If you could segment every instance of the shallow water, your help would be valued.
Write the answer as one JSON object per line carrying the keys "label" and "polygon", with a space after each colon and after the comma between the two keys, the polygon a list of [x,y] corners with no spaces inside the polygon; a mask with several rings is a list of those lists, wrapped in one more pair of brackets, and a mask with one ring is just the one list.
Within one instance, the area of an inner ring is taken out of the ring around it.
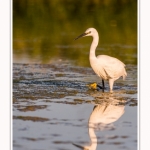
{"label": "shallow water", "polygon": [[137,77],[136,75],[137,69],[135,65],[126,65],[128,76],[124,82],[122,79],[117,80],[114,85],[114,93],[110,95],[107,81],[106,83],[106,89],[104,94],[100,89],[95,90],[89,89],[88,84],[95,82],[101,84],[101,80],[94,74],[91,68],[73,66],[70,62],[65,62],[61,61],[60,63],[48,64],[13,64],[13,150],[45,150],[49,149],[58,150],[65,150],[70,149],[75,150],[90,145],[95,149],[110,149],[114,150],[118,149],[137,150]]}

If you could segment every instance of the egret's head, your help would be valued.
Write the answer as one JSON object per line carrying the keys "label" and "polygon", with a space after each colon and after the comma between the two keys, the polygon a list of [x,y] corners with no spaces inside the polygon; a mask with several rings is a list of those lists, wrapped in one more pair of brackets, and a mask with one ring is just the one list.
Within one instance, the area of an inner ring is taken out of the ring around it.
{"label": "egret's head", "polygon": [[85,32],[74,39],[75,40],[76,40],[82,37],[88,36],[92,36],[96,33],[97,33],[96,29],[92,28],[88,28]]}

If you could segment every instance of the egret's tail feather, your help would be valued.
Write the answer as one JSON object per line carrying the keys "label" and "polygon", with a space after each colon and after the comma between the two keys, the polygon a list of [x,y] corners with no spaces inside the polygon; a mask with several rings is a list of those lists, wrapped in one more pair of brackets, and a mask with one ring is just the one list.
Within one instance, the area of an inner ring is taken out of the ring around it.
{"label": "egret's tail feather", "polygon": [[127,73],[125,69],[124,72],[123,79],[124,81],[127,76]]}

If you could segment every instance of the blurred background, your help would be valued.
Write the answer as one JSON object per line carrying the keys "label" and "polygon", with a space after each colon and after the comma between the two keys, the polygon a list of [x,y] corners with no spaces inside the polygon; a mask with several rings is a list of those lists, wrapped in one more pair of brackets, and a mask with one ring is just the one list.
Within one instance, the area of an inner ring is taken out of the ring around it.
{"label": "blurred background", "polygon": [[76,65],[81,66],[90,66],[88,58],[89,53],[90,45],[92,41],[92,37],[88,37],[84,38],[74,41],[74,38],[84,32],[87,28],[92,27],[96,28],[99,33],[100,39],[99,44],[97,48],[96,55],[103,54],[109,55],[118,58],[126,64],[137,64],[137,0],[69,0],[13,0],[13,63],[24,63],[31,64],[29,63],[48,64],[63,60],[72,62]]}

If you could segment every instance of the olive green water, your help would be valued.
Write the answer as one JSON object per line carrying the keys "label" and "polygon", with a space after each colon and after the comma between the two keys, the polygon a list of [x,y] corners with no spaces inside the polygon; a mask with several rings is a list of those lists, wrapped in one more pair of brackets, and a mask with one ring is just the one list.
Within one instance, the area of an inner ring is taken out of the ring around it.
{"label": "olive green water", "polygon": [[[137,129],[138,125],[137,120],[137,107],[138,103],[137,94],[137,2],[128,0],[107,0],[103,1],[91,0],[84,1],[58,0],[52,1],[40,0],[36,1],[28,0],[14,0],[13,3],[13,150],[44,150],[51,149],[56,150],[83,149],[83,147],[91,145],[95,149],[106,149],[118,150],[122,149],[133,150],[137,150]],[[109,90],[108,82],[105,82],[106,86],[105,93],[102,93],[101,89],[94,90],[89,88],[88,84],[95,82],[101,84],[101,80],[95,74],[91,68],[88,60],[89,50],[92,39],[88,37],[73,41],[74,38],[90,27],[96,28],[100,35],[100,41],[96,53],[97,55],[102,54],[110,55],[119,59],[125,63],[128,75],[126,80],[118,79],[114,85],[114,93],[110,95]]]}
{"label": "olive green water", "polygon": [[68,0],[62,0],[48,1],[40,0],[36,1],[22,0],[13,0],[13,62],[17,62],[44,63],[49,63],[53,60],[60,59],[75,61],[77,65],[82,66],[89,66],[88,57],[89,49],[91,41],[91,37],[81,39],[77,41],[73,41],[74,38],[85,31],[87,28],[92,27],[96,28],[100,35],[100,42],[96,54],[105,54],[110,55],[116,57],[120,59],[125,63],[137,64],[137,0],[105,0],[105,2],[88,0],[82,2],[78,0],[74,1]]}

